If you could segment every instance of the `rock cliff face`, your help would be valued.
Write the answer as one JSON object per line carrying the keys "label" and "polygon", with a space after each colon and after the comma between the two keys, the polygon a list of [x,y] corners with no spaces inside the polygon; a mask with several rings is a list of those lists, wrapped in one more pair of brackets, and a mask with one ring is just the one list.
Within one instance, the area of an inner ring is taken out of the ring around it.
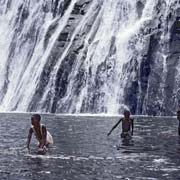
{"label": "rock cliff face", "polygon": [[134,114],[165,115],[170,115],[174,114],[177,108],[180,97],[180,14],[180,1],[174,0],[118,0],[116,1],[108,0],[21,0],[17,1],[13,0],[0,0],[0,88],[0,111],[39,111],[57,113],[109,113],[114,114],[121,113],[126,106]]}

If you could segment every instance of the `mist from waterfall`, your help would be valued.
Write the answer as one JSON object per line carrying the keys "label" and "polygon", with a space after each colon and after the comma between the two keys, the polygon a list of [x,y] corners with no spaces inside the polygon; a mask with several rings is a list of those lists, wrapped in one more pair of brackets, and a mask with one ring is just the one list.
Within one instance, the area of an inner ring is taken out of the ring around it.
{"label": "mist from waterfall", "polygon": [[[124,108],[128,108],[135,113],[142,114],[148,113],[149,89],[149,69],[152,65],[147,65],[142,71],[142,65],[150,61],[149,57],[151,52],[159,64],[162,71],[162,80],[160,83],[159,102],[163,107],[165,92],[164,87],[168,72],[167,61],[169,54],[169,42],[171,38],[171,26],[175,20],[176,10],[180,7],[177,1],[173,0],[118,0],[116,1],[108,0],[19,0],[0,0],[0,107],[0,111],[35,111],[59,113],[100,113],[117,114],[121,112]],[[159,40],[158,51],[153,53],[148,50],[153,48],[150,43],[155,34],[160,36]],[[168,21],[170,14],[173,18]]]}

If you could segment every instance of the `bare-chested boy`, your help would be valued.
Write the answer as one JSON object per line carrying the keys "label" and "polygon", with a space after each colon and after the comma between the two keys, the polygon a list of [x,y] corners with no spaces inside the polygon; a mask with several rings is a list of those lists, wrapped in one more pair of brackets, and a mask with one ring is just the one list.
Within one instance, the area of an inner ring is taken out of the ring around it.
{"label": "bare-chested boy", "polygon": [[38,153],[45,153],[46,146],[50,145],[48,144],[53,144],[53,139],[51,135],[47,130],[45,125],[43,125],[40,123],[41,117],[39,114],[34,114],[31,118],[31,123],[32,125],[30,129],[29,130],[28,138],[27,142],[27,146],[28,150],[29,150],[32,134],[34,133],[35,136],[39,143],[38,147],[39,149],[38,148]]}
{"label": "bare-chested boy", "polygon": [[178,134],[180,137],[180,107],[177,112],[177,118],[179,122],[178,130]]}
{"label": "bare-chested boy", "polygon": [[122,129],[121,138],[131,137],[133,134],[133,129],[134,127],[133,120],[134,119],[130,118],[130,111],[126,110],[124,112],[124,117],[119,120],[113,127],[107,135],[109,136],[112,132],[120,123],[121,121],[122,123]]}

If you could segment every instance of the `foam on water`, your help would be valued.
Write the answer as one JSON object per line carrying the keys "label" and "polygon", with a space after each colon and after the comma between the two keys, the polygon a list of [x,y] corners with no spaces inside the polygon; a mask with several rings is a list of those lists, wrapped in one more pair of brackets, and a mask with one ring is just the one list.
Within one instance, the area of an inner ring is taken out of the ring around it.
{"label": "foam on water", "polygon": [[[169,15],[175,16],[175,12],[171,9],[178,9],[179,5],[176,0],[166,0],[162,1],[150,0],[143,1],[131,0],[121,0],[117,1],[107,0],[90,0],[86,1],[74,0],[69,1],[33,0],[28,1],[20,0],[5,0],[1,1],[0,14],[0,52],[1,56],[0,69],[0,111],[19,111],[23,112],[30,111],[66,113],[102,113],[111,115],[122,113],[123,109],[131,106],[132,100],[127,101],[127,91],[135,81],[138,85],[137,91],[129,94],[134,94],[137,108],[133,110],[139,113],[146,113],[146,102],[148,98],[143,96],[148,96],[146,88],[141,88],[142,83],[140,74],[142,62],[148,60],[148,47],[152,45],[149,43],[152,36],[161,33],[160,39],[159,52],[155,53],[153,60],[157,55],[161,62],[163,67],[161,87],[162,89],[162,96],[158,102],[163,104],[166,97],[165,88],[168,71],[167,61],[169,50],[166,43],[170,41],[170,35],[172,22],[169,19]],[[143,7],[140,13],[137,7],[138,1]],[[67,35],[66,41],[62,38]],[[80,8],[81,12],[75,12]]]}

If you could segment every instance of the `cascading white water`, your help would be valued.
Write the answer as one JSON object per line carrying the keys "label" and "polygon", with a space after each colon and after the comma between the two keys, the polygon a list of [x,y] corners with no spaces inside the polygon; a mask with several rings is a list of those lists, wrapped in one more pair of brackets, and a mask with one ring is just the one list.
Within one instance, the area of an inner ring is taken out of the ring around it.
{"label": "cascading white water", "polygon": [[[78,0],[65,1],[61,0],[57,1],[45,0],[21,0],[17,1],[13,0],[0,0],[0,97],[0,111],[41,111],[71,113],[104,113],[115,114],[121,112],[124,107],[130,108],[126,101],[127,90],[134,82],[138,83],[137,103],[137,108],[142,105],[146,114],[146,106],[148,98],[148,86],[145,91],[147,94],[143,95],[143,100],[141,100],[141,96],[143,89],[141,87],[143,83],[139,79],[142,59],[147,53],[151,35],[161,32],[161,51],[159,57],[165,57],[162,61],[164,69],[163,73],[165,78],[162,83],[165,83],[167,71],[166,63],[168,55],[168,48],[166,45],[170,38],[170,27],[168,31],[167,29],[170,24],[166,19],[174,6],[179,7],[174,0],[164,0],[160,1],[152,0],[119,0],[115,1],[107,0],[86,0],[82,1]],[[161,29],[157,29],[158,24],[161,20]],[[62,40],[62,35],[67,35],[66,40]],[[160,11],[156,10],[159,5]]]}
{"label": "cascading white water", "polygon": [[[1,104],[1,110],[7,110],[16,109],[22,111],[26,111],[29,103],[31,99],[36,87],[43,68],[45,64],[49,54],[58,36],[65,26],[76,1],[72,1],[72,2],[67,11],[61,19],[60,23],[52,38],[50,40],[48,46],[45,51],[43,46],[45,34],[50,25],[55,21],[50,13],[43,13],[42,11],[43,1],[29,1],[28,8],[27,10],[30,14],[28,18],[25,23],[24,28],[21,33],[19,38],[17,38],[17,46],[14,48],[18,51],[15,57],[13,57],[12,61],[15,61],[13,65],[10,61],[12,70],[8,78],[10,82],[9,81],[9,86]],[[25,40],[23,37],[27,36],[27,33],[31,33],[30,30],[34,25],[35,31],[38,31],[38,35],[34,35],[37,39],[32,46],[30,42],[21,43]],[[12,5],[11,3],[11,8],[16,12],[21,5],[27,5],[22,0],[16,8],[15,4],[17,4],[14,0]],[[17,17],[11,17],[9,21],[12,21],[12,26]],[[28,59],[29,53],[33,48],[33,51],[30,59]],[[9,31],[13,31],[13,27],[9,26]],[[7,63],[8,59],[7,58],[2,61]],[[11,9],[7,12],[11,14]],[[19,103],[18,107],[15,106]],[[8,16],[5,13],[4,16]],[[1,68],[7,68],[5,66]],[[13,38],[13,35],[10,36]]]}

